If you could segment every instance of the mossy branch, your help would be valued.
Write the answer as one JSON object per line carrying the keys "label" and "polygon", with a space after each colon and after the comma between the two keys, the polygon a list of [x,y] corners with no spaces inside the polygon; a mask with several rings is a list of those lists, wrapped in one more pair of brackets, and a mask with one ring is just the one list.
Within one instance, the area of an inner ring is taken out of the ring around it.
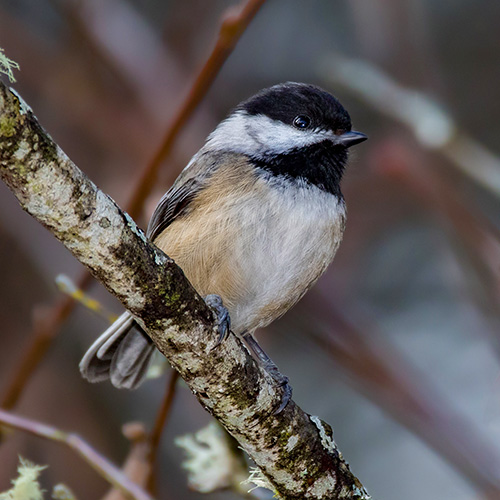
{"label": "mossy branch", "polygon": [[331,427],[316,417],[309,417],[292,400],[281,414],[274,415],[282,396],[268,375],[258,367],[237,338],[231,336],[218,347],[215,317],[172,260],[147,240],[131,218],[81,172],[43,130],[29,108],[19,97],[0,83],[0,176],[18,199],[22,207],[52,232],[129,311],[133,313],[157,346],[185,381],[204,407],[232,434],[269,480],[279,497],[285,499],[370,499],[369,495],[351,472],[335,444]]}

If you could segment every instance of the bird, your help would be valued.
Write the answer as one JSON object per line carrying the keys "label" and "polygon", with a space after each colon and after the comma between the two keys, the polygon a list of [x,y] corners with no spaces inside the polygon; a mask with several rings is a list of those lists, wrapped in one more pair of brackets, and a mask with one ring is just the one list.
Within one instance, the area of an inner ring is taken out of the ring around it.
{"label": "bird", "polygon": [[[217,314],[221,342],[231,332],[243,339],[256,360],[285,391],[280,411],[292,396],[288,380],[255,340],[255,331],[268,325],[297,303],[325,271],[334,258],[343,236],[346,219],[346,206],[340,185],[348,160],[349,148],[366,140],[366,134],[352,130],[350,115],[335,96],[315,85],[305,83],[285,82],[264,89],[236,106],[209,136],[156,206],[147,228],[147,237],[179,265],[190,282]],[[129,312],[125,312],[92,344],[80,363],[81,374],[92,383],[109,379],[115,387],[133,389],[140,385],[145,378],[155,347],[152,341]]]}

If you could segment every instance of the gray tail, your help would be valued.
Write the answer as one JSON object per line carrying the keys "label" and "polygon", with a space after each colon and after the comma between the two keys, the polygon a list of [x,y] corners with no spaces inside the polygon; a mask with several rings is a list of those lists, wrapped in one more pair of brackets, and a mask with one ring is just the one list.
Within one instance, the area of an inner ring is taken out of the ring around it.
{"label": "gray tail", "polygon": [[93,343],[82,359],[79,366],[82,375],[91,382],[100,382],[109,379],[115,387],[120,388],[134,389],[142,383],[146,375],[150,360],[155,349],[153,342],[135,321],[130,313],[125,312]]}

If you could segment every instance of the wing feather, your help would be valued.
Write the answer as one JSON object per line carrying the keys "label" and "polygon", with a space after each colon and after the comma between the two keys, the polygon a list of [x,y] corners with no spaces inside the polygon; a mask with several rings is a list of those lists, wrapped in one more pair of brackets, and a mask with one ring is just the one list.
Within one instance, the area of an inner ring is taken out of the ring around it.
{"label": "wing feather", "polygon": [[188,165],[181,173],[172,186],[161,199],[153,213],[148,226],[147,233],[148,238],[153,241],[176,219],[189,212],[191,202],[199,195],[202,190],[209,186],[209,179],[216,171],[227,166],[228,163],[234,164],[241,155],[236,154],[224,151],[206,151],[202,150],[196,154]]}
{"label": "wing feather", "polygon": [[164,194],[153,213],[147,228],[147,236],[152,242],[175,220],[188,211],[190,203],[203,188],[207,181],[210,174],[210,170],[214,170],[212,161],[207,163],[206,153],[199,152],[191,161],[178,177],[170,189]]}

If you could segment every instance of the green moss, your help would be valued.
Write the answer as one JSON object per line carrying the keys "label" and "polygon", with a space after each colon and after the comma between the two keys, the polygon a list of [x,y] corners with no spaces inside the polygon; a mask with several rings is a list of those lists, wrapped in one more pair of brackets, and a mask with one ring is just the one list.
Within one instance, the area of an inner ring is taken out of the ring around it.
{"label": "green moss", "polygon": [[285,429],[281,431],[280,436],[279,436],[277,441],[278,445],[282,449],[286,447],[292,434],[288,429]]}
{"label": "green moss", "polygon": [[164,288],[160,288],[158,291],[159,296],[164,298],[165,304],[170,308],[174,308],[179,305],[179,303],[181,300],[181,294],[178,292],[168,292],[170,291]]}

